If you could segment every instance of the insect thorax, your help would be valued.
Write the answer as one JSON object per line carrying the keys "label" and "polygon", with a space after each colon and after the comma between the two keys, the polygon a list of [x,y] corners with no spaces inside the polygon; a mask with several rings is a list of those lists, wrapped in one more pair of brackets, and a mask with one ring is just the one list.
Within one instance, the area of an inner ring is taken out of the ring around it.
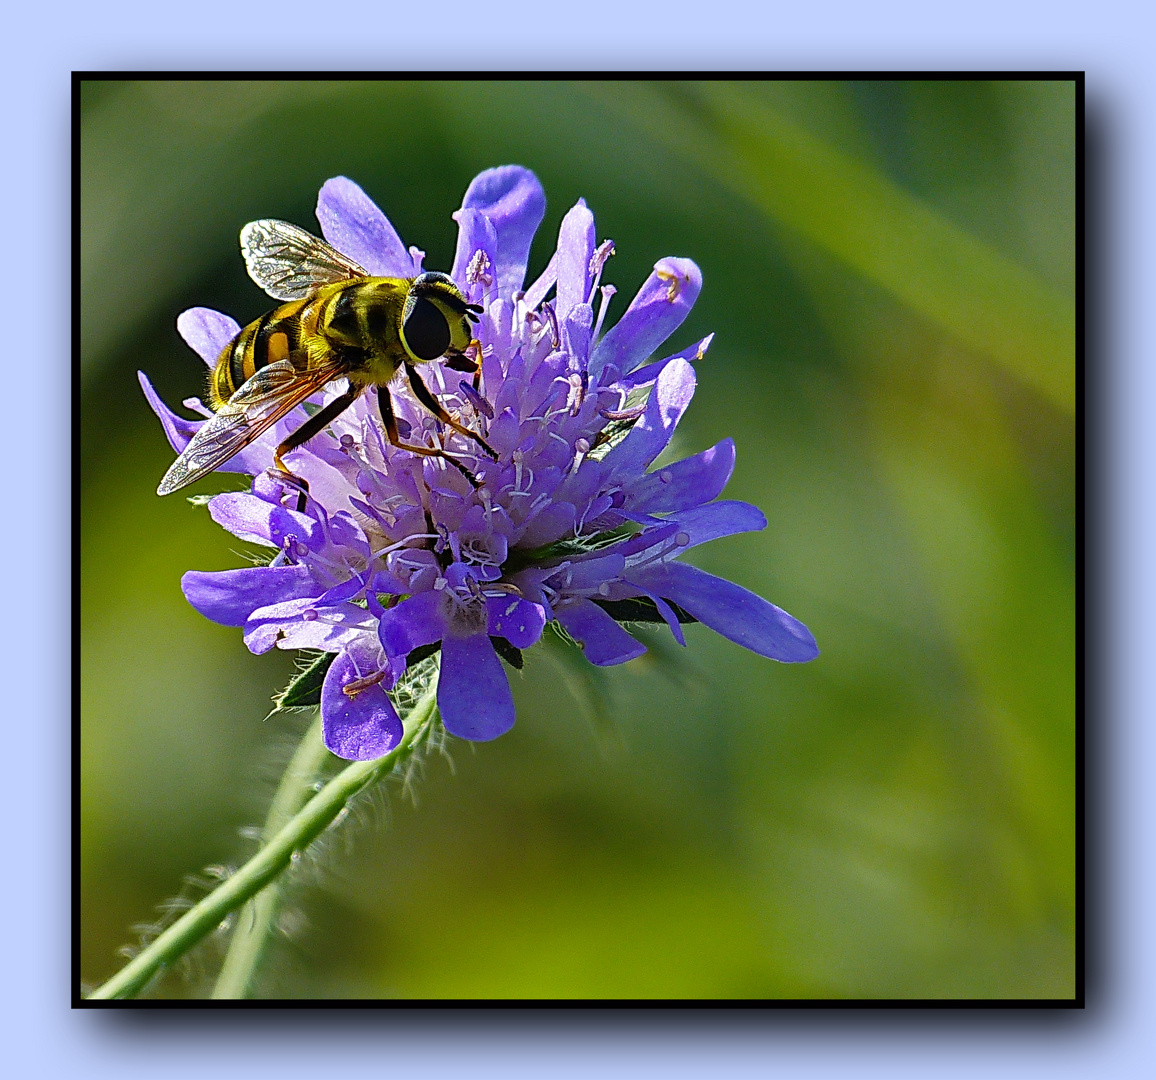
{"label": "insect thorax", "polygon": [[316,326],[319,337],[348,360],[352,379],[360,384],[387,383],[407,356],[398,332],[408,283],[405,279],[371,278],[362,281],[338,284],[322,290],[316,298]]}

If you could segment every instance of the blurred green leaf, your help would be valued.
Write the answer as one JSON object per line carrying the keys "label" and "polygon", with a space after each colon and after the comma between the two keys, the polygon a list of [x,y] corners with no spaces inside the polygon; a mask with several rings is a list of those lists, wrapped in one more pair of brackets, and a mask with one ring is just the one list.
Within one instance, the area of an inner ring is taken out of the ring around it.
{"label": "blurred green leaf", "polygon": [[615,734],[614,710],[608,681],[604,671],[589,662],[580,647],[562,631],[559,624],[553,621],[547,624],[547,629],[542,638],[542,645],[546,654],[554,663],[567,688],[581,707],[590,723],[604,737]]}
{"label": "blurred green leaf", "polygon": [[321,694],[325,676],[336,657],[335,653],[322,653],[315,656],[305,652],[298,661],[299,670],[286,686],[284,690],[274,697],[274,704],[277,709],[286,709],[321,705]]}
{"label": "blurred green leaf", "polygon": [[714,178],[747,198],[771,219],[797,231],[971,346],[982,351],[1070,414],[1075,408],[1075,298],[1057,295],[1029,271],[981,241],[871,167],[812,136],[738,83],[701,82],[679,85],[673,94],[664,86],[590,84],[587,92],[621,111],[651,136],[678,150]]}

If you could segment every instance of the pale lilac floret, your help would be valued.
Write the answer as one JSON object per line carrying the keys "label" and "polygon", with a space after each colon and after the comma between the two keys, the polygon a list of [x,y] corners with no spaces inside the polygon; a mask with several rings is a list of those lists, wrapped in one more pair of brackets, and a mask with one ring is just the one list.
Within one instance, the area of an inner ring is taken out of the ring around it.
{"label": "pale lilac floret", "polygon": [[[614,288],[601,282],[613,243],[597,240],[593,216],[582,200],[563,218],[555,252],[542,276],[525,286],[530,243],[546,209],[541,185],[528,169],[504,165],[474,179],[455,218],[460,232],[452,275],[469,301],[484,308],[475,332],[483,347],[480,389],[439,361],[420,368],[429,388],[460,421],[481,434],[499,457],[491,461],[474,442],[448,430],[404,392],[393,391],[394,408],[405,439],[445,448],[475,477],[476,487],[442,459],[418,457],[387,442],[371,389],[317,437],[285,457],[292,471],[310,483],[305,509],[296,511],[296,494],[267,472],[274,447],[306,417],[298,408],[224,467],[254,476],[250,491],[218,495],[208,503],[212,518],[239,538],[274,550],[270,565],[213,573],[191,571],[181,580],[186,598],[209,619],[242,628],[249,649],[312,649],[335,654],[320,695],[326,745],[342,758],[369,759],[388,752],[401,739],[402,727],[387,692],[414,659],[440,648],[439,711],[449,733],[472,740],[494,739],[514,724],[514,703],[505,669],[554,622],[599,666],[620,664],[646,651],[620,622],[645,617],[664,620],[683,644],[682,622],[696,620],[755,653],[785,662],[807,661],[818,651],[805,625],[753,593],[679,560],[693,546],[767,524],[755,506],[719,499],[735,465],[735,445],[729,438],[689,458],[653,469],[695,393],[695,369],[711,337],[654,361],[652,357],[685,320],[702,286],[701,273],[688,258],[663,258],[615,324],[604,326]],[[338,177],[323,186],[317,212],[326,240],[374,274],[411,277],[421,270],[422,252],[406,247],[381,211],[354,182]],[[207,309],[191,309],[177,321],[182,336],[210,366],[239,329],[232,319]],[[142,374],[142,386],[175,450],[181,450],[201,424],[168,411]],[[340,381],[315,400],[321,405],[345,390]]]}

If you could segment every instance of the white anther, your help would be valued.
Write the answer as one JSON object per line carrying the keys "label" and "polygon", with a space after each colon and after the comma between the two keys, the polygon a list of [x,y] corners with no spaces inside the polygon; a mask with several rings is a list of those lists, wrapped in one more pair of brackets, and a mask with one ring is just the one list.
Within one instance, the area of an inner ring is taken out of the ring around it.
{"label": "white anther", "polygon": [[493,284],[493,277],[487,273],[490,266],[490,261],[483,249],[477,249],[468,264],[466,275],[467,282],[471,284],[480,283],[487,286]]}
{"label": "white anther", "polygon": [[613,285],[605,285],[600,288],[601,297],[598,315],[592,333],[591,341],[596,343],[599,338],[599,334],[609,307],[609,303],[611,299],[615,294],[617,290]]}

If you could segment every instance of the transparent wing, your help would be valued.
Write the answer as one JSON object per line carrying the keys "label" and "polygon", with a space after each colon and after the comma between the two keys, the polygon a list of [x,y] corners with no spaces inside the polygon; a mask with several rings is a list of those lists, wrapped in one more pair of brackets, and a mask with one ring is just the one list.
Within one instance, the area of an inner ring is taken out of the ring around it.
{"label": "transparent wing", "polygon": [[159,495],[166,495],[190,484],[221,466],[293,409],[343,373],[335,359],[305,373],[299,372],[288,358],[261,368],[238,389],[213,417],[205,422],[167,472],[157,490]]}
{"label": "transparent wing", "polygon": [[240,234],[241,249],[250,277],[267,293],[277,299],[286,301],[305,298],[321,286],[368,275],[364,269],[320,238],[288,222],[272,219],[261,219],[245,225]]}

